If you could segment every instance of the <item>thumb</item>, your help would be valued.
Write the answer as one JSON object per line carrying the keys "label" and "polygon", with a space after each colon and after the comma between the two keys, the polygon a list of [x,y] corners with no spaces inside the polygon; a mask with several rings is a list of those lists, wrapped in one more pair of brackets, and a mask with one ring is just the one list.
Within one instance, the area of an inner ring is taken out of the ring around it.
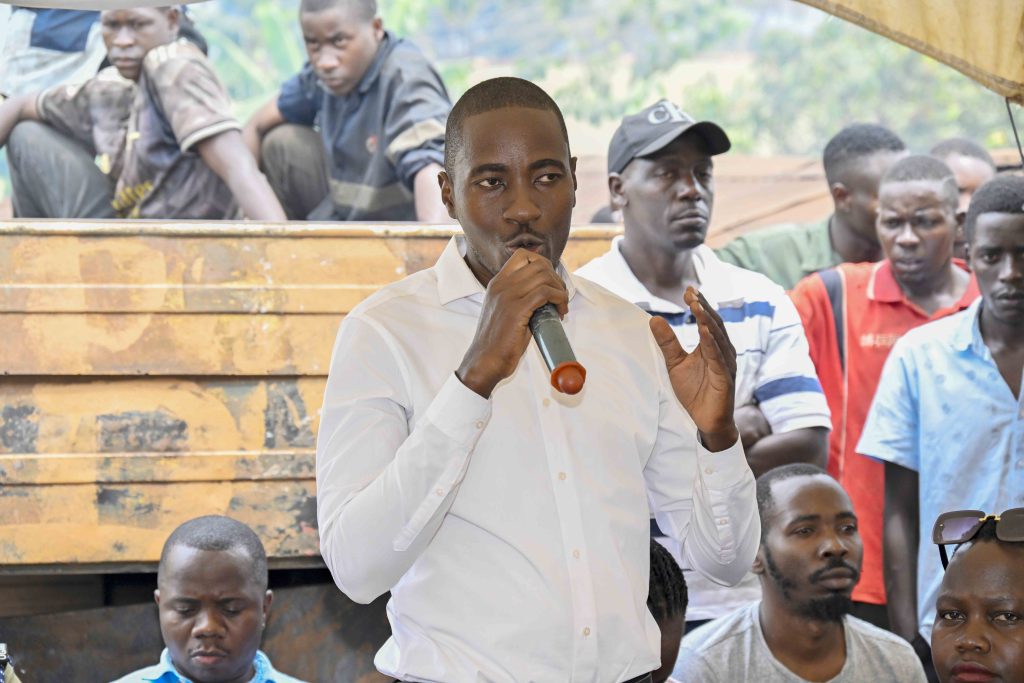
{"label": "thumb", "polygon": [[665,359],[667,368],[670,370],[683,361],[688,355],[682,347],[675,333],[667,321],[658,316],[652,316],[649,325],[654,337],[660,348]]}

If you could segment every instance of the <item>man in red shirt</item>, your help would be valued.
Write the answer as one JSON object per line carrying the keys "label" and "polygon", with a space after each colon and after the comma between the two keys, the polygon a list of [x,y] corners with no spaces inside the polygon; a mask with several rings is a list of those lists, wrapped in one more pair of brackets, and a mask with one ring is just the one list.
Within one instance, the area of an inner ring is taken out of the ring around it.
{"label": "man in red shirt", "polygon": [[952,257],[953,243],[964,214],[958,212],[958,190],[952,171],[937,158],[912,155],[896,163],[882,178],[876,227],[885,258],[879,263],[844,264],[812,275],[799,282],[791,294],[805,327],[811,354],[832,413],[833,428],[830,437],[828,470],[850,495],[855,507],[864,544],[863,576],[853,594],[856,615],[887,628],[882,567],[882,535],[884,496],[884,465],[854,452],[886,359],[895,341],[911,328],[964,309],[980,294],[964,262]]}

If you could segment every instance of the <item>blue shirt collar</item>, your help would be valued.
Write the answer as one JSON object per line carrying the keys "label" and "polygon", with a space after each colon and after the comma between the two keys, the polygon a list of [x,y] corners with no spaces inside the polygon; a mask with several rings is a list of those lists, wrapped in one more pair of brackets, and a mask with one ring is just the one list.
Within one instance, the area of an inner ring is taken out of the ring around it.
{"label": "blue shirt collar", "polygon": [[980,313],[983,300],[979,296],[964,312],[952,335],[951,344],[958,351],[966,351],[970,350],[982,357],[987,356],[987,348],[981,335],[980,328]]}
{"label": "blue shirt collar", "polygon": [[[157,668],[153,673],[153,677],[143,679],[154,683],[193,683],[177,671],[169,655],[169,651],[166,647],[161,653],[160,662]],[[248,683],[275,683],[276,673],[272,666],[268,657],[261,651],[257,651],[254,661],[255,669],[255,675]]]}

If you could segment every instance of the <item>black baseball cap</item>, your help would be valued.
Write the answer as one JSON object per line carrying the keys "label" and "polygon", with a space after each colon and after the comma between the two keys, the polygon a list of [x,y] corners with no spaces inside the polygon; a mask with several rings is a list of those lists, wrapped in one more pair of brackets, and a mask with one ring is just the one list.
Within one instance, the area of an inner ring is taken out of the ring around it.
{"label": "black baseball cap", "polygon": [[621,173],[634,158],[649,156],[663,149],[684,133],[691,130],[703,137],[712,156],[723,153],[730,149],[731,143],[723,129],[713,122],[695,120],[676,105],[665,98],[638,113],[624,117],[620,125],[613,135],[608,150],[608,172]]}

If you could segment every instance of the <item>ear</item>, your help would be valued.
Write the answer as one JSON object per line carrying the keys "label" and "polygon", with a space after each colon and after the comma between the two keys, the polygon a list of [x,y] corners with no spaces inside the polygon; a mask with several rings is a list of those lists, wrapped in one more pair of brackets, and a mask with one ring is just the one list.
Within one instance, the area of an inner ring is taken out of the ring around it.
{"label": "ear", "polygon": [[180,11],[177,7],[172,7],[167,10],[167,15],[169,26],[176,36],[179,34],[180,26],[180,20],[181,16]]}
{"label": "ear", "polygon": [[384,35],[384,31],[383,22],[381,17],[375,17],[371,24],[374,37],[378,42],[383,40]]}
{"label": "ear", "polygon": [[608,177],[608,185],[610,197],[610,202],[611,208],[615,211],[621,211],[627,205],[628,201],[623,192],[623,177],[618,173],[611,172]]}
{"label": "ear", "polygon": [[834,204],[837,211],[848,211],[850,204],[851,194],[848,188],[842,182],[835,182],[830,187],[830,193],[833,199]]}
{"label": "ear", "polygon": [[160,601],[160,590],[155,588],[154,593],[154,598],[155,602],[159,607]]}
{"label": "ear", "polygon": [[273,591],[268,589],[264,596],[262,604],[262,623],[264,628],[265,628],[273,600]]}
{"label": "ear", "polygon": [[752,573],[760,576],[765,574],[766,570],[762,547],[764,546],[760,546],[756,554],[753,562],[751,568]]}
{"label": "ear", "polygon": [[577,157],[570,157],[570,172],[573,184],[574,191],[573,200],[573,207],[577,206],[576,205],[576,194],[575,194],[578,190],[578,181],[576,173],[577,163]]}
{"label": "ear", "polygon": [[457,221],[456,208],[454,202],[454,192],[453,183],[446,171],[443,170],[438,173],[438,181],[441,192],[441,198],[450,218]]}

